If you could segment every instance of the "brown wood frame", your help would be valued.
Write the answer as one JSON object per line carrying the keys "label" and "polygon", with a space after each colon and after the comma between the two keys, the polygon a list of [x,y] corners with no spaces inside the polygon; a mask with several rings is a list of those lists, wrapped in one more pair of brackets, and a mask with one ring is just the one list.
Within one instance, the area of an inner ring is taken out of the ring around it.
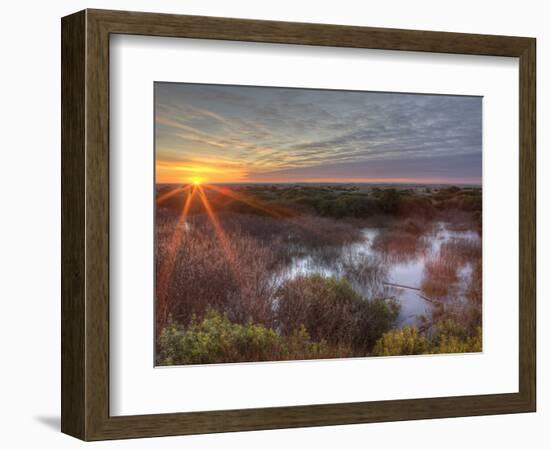
{"label": "brown wood frame", "polygon": [[[85,440],[112,439],[345,424],[525,412],[536,411],[536,262],[535,143],[536,136],[535,109],[536,39],[530,38],[343,26],[98,10],[85,10],[62,18],[62,422],[63,432]],[[109,34],[127,34],[360,48],[519,57],[520,98],[519,105],[520,129],[519,150],[520,168],[519,355],[519,393],[299,406],[238,410],[127,416],[109,416],[109,72]]]}

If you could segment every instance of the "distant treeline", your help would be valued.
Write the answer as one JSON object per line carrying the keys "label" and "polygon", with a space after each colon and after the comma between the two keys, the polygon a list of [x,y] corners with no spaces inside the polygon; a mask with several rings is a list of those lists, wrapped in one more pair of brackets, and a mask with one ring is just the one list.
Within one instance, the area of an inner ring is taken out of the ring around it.
{"label": "distant treeline", "polygon": [[366,190],[350,187],[314,187],[308,186],[274,187],[248,186],[232,189],[246,198],[253,198],[262,205],[262,209],[249,203],[228,199],[214,193],[211,197],[219,212],[223,211],[259,215],[267,215],[274,213],[284,216],[301,215],[305,214],[338,219],[346,218],[359,219],[366,219],[378,216],[389,216],[397,218],[411,218],[415,217],[430,220],[446,213],[457,211],[467,213],[476,224],[477,229],[481,229],[482,206],[482,188],[464,188],[453,186],[435,189],[430,188],[412,189],[380,188],[370,188]]}
{"label": "distant treeline", "polygon": [[[429,220],[442,211],[455,210],[472,213],[481,220],[482,202],[482,188],[453,186],[442,188],[419,188],[413,189],[377,188],[361,189],[357,187],[321,186],[311,186],[297,185],[288,187],[243,185],[231,189],[246,198],[254,198],[255,202],[261,204],[260,208],[253,204],[226,198],[221,194],[213,192],[209,193],[210,200],[217,205],[217,210],[260,215],[268,215],[272,213],[283,215],[308,214],[334,218],[367,218],[381,214],[398,217],[421,217]],[[183,199],[176,197],[170,200],[176,206],[180,206]]]}

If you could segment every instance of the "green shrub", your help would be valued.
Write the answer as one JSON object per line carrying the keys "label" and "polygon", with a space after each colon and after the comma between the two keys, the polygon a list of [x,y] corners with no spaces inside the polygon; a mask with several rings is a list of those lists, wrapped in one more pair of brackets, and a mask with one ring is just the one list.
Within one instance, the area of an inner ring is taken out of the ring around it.
{"label": "green shrub", "polygon": [[384,356],[413,355],[429,353],[430,343],[426,337],[418,331],[416,327],[407,326],[402,328],[390,331],[386,333],[379,339],[374,348],[372,354],[374,356]]}
{"label": "green shrub", "polygon": [[373,349],[372,356],[392,356],[426,354],[455,353],[482,352],[482,342],[481,327],[477,328],[475,335],[471,336],[467,335],[467,331],[451,321],[446,321],[438,323],[434,326],[435,330],[430,339],[425,333],[422,333],[415,327],[408,326],[387,332],[378,341]]}
{"label": "green shrub", "polygon": [[380,195],[381,205],[382,211],[387,214],[396,215],[399,211],[401,202],[400,195],[396,190],[392,188],[393,189],[387,189],[383,190],[381,196]]}
{"label": "green shrub", "polygon": [[225,363],[303,359],[315,359],[350,356],[350,350],[343,348],[329,347],[325,341],[312,342],[307,331],[303,326],[288,336],[280,336],[274,330],[261,325],[250,323],[244,325],[230,322],[227,317],[211,309],[202,321],[192,320],[189,326],[184,329],[179,327],[177,323],[172,320],[162,331],[159,338],[157,364],[162,365],[175,365]]}
{"label": "green shrub", "polygon": [[355,313],[356,316],[351,345],[357,351],[363,354],[370,351],[380,337],[394,326],[400,310],[400,304],[393,300],[388,300],[377,298],[372,300],[363,300],[360,306]]}
{"label": "green shrub", "polygon": [[481,328],[478,328],[478,331],[476,335],[472,337],[468,337],[463,340],[453,335],[444,335],[440,336],[439,343],[433,350],[431,353],[461,353],[482,352],[482,343]]}
{"label": "green shrub", "polygon": [[460,324],[455,321],[448,319],[449,320],[440,321],[435,324],[432,340],[432,349],[431,353],[457,353],[478,352],[482,351],[482,340],[481,327],[479,326],[473,330],[469,330],[468,326]]}
{"label": "green shrub", "polygon": [[326,278],[319,275],[310,275],[296,278],[287,282],[278,293],[277,321],[278,327],[283,335],[291,335],[297,332],[303,324],[314,341],[326,340],[330,345],[350,347],[357,353],[363,355],[370,350],[378,338],[392,327],[399,312],[399,307],[396,302],[379,299],[372,300],[364,299],[354,291],[346,279]]}

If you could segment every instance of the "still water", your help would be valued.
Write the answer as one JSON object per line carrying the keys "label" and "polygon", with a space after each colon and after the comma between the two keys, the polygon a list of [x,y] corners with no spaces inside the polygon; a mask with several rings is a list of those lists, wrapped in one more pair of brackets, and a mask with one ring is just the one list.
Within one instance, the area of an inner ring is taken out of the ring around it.
{"label": "still water", "polygon": [[[428,233],[420,237],[421,247],[416,251],[388,251],[373,245],[381,230],[374,228],[363,228],[361,241],[338,248],[325,249],[319,253],[296,256],[286,268],[278,274],[277,279],[281,282],[301,276],[317,274],[327,277],[334,276],[339,277],[344,276],[349,280],[356,291],[367,297],[378,295],[395,298],[401,305],[398,325],[418,324],[422,315],[429,315],[434,302],[423,294],[421,286],[427,260],[438,256],[443,244],[453,239],[466,240],[479,243],[480,237],[475,231],[450,231],[445,223],[440,222]],[[472,272],[472,264],[467,262],[458,267],[458,281],[453,291],[455,298],[463,297],[465,288],[469,284]]]}

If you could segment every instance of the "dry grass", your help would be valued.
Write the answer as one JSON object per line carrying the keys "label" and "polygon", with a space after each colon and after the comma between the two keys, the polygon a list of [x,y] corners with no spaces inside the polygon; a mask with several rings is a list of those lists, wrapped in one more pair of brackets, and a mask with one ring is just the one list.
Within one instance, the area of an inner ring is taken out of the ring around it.
{"label": "dry grass", "polygon": [[[269,326],[272,318],[271,307],[276,287],[270,274],[277,265],[276,253],[266,246],[240,231],[236,231],[226,234],[227,248],[221,245],[213,229],[205,224],[191,220],[189,230],[184,233],[182,241],[178,249],[165,292],[157,292],[157,311],[167,310],[177,320],[182,323],[188,323],[194,315],[202,317],[209,308],[226,311],[231,321],[242,323],[251,320]],[[156,268],[158,278],[163,270],[171,234],[172,224],[166,223],[158,223],[157,228]],[[158,322],[161,326],[166,320],[167,316],[158,318]],[[160,305],[161,301],[166,301],[168,305]]]}
{"label": "dry grass", "polygon": [[466,262],[473,262],[481,259],[482,251],[481,241],[472,239],[454,238],[443,244],[442,251],[453,255],[463,264]]}
{"label": "dry grass", "polygon": [[340,274],[347,279],[356,290],[362,293],[369,298],[380,296],[386,297],[386,287],[382,284],[386,281],[388,272],[388,265],[383,261],[373,256],[362,253],[356,253],[349,251],[343,253],[340,258]]}
{"label": "dry grass", "polygon": [[426,261],[423,279],[421,285],[422,292],[430,299],[442,299],[447,296],[452,285],[458,281],[456,260],[443,254],[444,255],[438,255]]}
{"label": "dry grass", "polygon": [[458,273],[459,269],[467,264],[475,264],[481,261],[481,243],[479,240],[459,238],[454,238],[442,244],[439,253],[431,257],[426,261],[424,275],[421,286],[424,294],[429,298],[439,300],[444,299],[448,294],[454,290],[459,279]]}
{"label": "dry grass", "polygon": [[395,222],[389,227],[382,230],[375,238],[373,244],[373,248],[382,253],[387,261],[391,263],[407,262],[424,254],[427,247],[427,242],[423,237],[431,228],[431,224],[423,221],[415,221],[409,220]]}

